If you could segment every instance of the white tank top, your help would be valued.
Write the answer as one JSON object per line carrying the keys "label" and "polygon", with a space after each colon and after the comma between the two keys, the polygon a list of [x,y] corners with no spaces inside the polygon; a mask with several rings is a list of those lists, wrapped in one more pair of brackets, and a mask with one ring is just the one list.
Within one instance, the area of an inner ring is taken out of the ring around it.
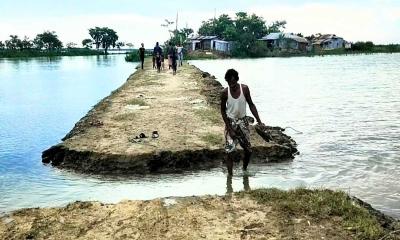
{"label": "white tank top", "polygon": [[245,97],[243,93],[242,86],[240,83],[240,93],[239,97],[235,99],[235,98],[232,97],[230,88],[228,86],[228,93],[227,108],[226,112],[228,117],[232,119],[236,119],[245,117],[246,115],[246,101]]}

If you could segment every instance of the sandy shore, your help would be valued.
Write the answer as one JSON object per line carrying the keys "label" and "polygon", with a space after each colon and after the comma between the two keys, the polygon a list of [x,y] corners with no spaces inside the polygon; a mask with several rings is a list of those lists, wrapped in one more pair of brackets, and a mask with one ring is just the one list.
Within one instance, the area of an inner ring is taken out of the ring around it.
{"label": "sandy shore", "polygon": [[[167,69],[159,73],[151,67],[150,61],[146,61],[144,70],[139,69],[129,77],[125,84],[101,101],[85,116],[75,125],[74,129],[64,137],[63,142],[45,151],[42,156],[43,162],[62,168],[73,169],[80,172],[91,173],[129,173],[172,172],[186,169],[190,170],[217,166],[221,164],[224,154],[224,125],[219,112],[219,94],[222,88],[221,84],[212,76],[187,63],[178,69],[177,75],[172,75],[172,71]],[[254,131],[251,138],[254,151],[253,161],[265,162],[292,159],[296,151],[296,143],[288,136],[276,129],[271,129],[276,138],[274,142],[266,143]],[[138,140],[134,138],[142,133],[149,137]],[[159,137],[155,139],[150,137],[155,130],[159,133]]]}

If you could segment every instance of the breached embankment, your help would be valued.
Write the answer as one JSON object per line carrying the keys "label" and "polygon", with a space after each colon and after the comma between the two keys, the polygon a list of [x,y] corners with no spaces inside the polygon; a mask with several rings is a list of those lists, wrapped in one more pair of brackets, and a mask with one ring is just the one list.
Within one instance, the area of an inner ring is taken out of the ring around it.
{"label": "breached embankment", "polygon": [[[213,76],[200,70],[194,66],[186,64],[178,69],[178,73],[174,77],[169,70],[163,70],[160,74],[151,68],[151,62],[145,61],[145,70],[139,70],[132,74],[123,85],[101,101],[88,112],[63,139],[62,143],[52,147],[42,153],[42,161],[63,169],[71,169],[84,173],[107,174],[166,172],[175,172],[187,169],[193,170],[214,167],[220,165],[224,156],[223,122],[219,112],[219,98],[222,85]],[[292,159],[297,152],[295,141],[283,133],[282,129],[269,127],[274,140],[267,143],[253,131],[251,137],[254,152],[252,162],[265,162]],[[159,138],[150,138],[154,130],[159,133]],[[149,137],[134,139],[142,133]]]}

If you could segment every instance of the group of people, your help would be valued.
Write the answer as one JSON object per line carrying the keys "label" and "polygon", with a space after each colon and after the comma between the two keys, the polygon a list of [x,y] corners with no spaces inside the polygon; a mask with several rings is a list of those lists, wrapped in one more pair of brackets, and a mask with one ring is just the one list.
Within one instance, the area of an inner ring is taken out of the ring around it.
{"label": "group of people", "polygon": [[[246,106],[249,105],[249,109],[256,120],[258,125],[265,126],[259,117],[257,109],[251,98],[249,87],[246,85],[238,83],[239,79],[239,75],[237,71],[233,69],[228,69],[225,75],[225,80],[227,81],[228,87],[221,92],[221,114],[225,124],[225,150],[227,154],[226,163],[229,177],[233,175],[233,152],[236,151],[238,144],[244,149],[243,170],[246,171],[252,154],[250,139],[249,124],[248,118],[246,115]],[[182,67],[183,54],[181,46],[173,46],[170,42],[167,49],[168,64],[170,69],[172,68],[174,74],[176,74],[177,64],[179,63]],[[164,68],[164,56],[163,51],[158,42],[157,43],[153,50],[153,69],[157,68],[158,73]],[[139,51],[143,70],[144,54],[144,46],[142,43],[142,47]]]}
{"label": "group of people", "polygon": [[[156,45],[153,50],[152,57],[153,69],[157,69],[158,72],[161,72],[161,70],[165,69],[164,59],[167,58],[168,62],[168,69],[172,69],[174,76],[176,73],[178,63],[181,67],[183,63],[183,47],[179,45],[177,46],[174,45],[170,42],[167,47],[167,49],[164,53],[158,42],[157,41]],[[143,69],[144,62],[145,52],[144,44],[142,42],[140,50],[139,51],[139,55],[141,63],[141,68]]]}

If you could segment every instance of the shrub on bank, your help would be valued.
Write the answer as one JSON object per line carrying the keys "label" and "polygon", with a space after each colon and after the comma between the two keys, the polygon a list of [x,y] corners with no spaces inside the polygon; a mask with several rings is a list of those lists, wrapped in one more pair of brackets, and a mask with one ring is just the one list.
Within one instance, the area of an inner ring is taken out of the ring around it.
{"label": "shrub on bank", "polygon": [[[139,62],[140,60],[138,49],[133,49],[131,52],[126,54],[125,61],[130,62]],[[152,56],[152,50],[146,49],[145,52],[145,57],[150,56]]]}
{"label": "shrub on bank", "polygon": [[334,191],[325,189],[317,190],[299,188],[293,190],[285,191],[277,189],[263,189],[253,190],[249,192],[240,192],[236,195],[245,197],[244,196],[248,195],[259,203],[262,204],[270,205],[276,213],[280,214],[283,219],[289,222],[293,219],[305,219],[310,218],[316,223],[326,221],[332,221],[333,218],[337,219],[334,223],[339,225],[341,229],[346,231],[357,239],[397,239],[399,238],[391,238],[390,233],[399,227],[393,219],[387,217],[388,221],[392,221],[392,226],[382,226],[375,216],[368,209],[363,206],[359,205],[358,200],[354,200],[345,193],[340,191]]}

